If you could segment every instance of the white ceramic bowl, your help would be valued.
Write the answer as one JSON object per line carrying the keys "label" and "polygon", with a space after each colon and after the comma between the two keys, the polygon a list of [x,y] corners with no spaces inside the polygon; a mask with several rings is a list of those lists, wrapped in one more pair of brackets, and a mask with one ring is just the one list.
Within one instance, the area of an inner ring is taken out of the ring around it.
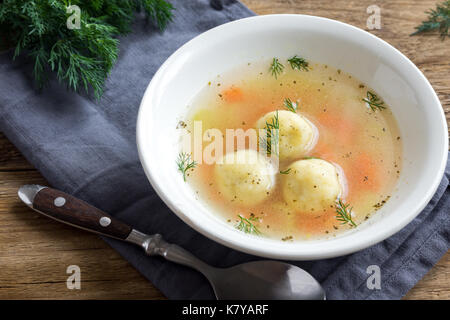
{"label": "white ceramic bowl", "polygon": [[[141,162],[154,189],[162,199],[183,221],[202,234],[222,244],[241,251],[265,257],[298,260],[322,259],[351,253],[379,242],[400,230],[416,217],[428,202],[436,190],[444,172],[448,149],[448,134],[446,120],[438,98],[428,81],[415,65],[399,51],[384,41],[363,30],[340,22],[318,17],[299,15],[269,15],[248,18],[221,25],[202,34],[187,43],[170,56],[154,76],[147,89],[140,107],[137,125],[137,141]],[[370,219],[352,231],[332,239],[290,243],[258,237],[252,237],[236,230],[218,218],[205,204],[195,199],[194,191],[183,181],[175,165],[176,158],[179,152],[177,122],[185,115],[187,105],[205,84],[217,75],[248,62],[263,59],[270,59],[275,56],[285,58],[299,53],[307,59],[330,65],[348,72],[378,92],[392,109],[400,128],[404,151],[403,167],[397,190],[385,206]]]}

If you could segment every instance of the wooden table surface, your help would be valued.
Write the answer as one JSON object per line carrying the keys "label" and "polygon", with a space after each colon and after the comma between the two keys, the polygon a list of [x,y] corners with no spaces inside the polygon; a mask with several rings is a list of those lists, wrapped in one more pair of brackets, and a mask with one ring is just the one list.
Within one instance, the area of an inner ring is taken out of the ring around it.
{"label": "wooden table surface", "polygon": [[[45,185],[46,181],[21,155],[19,151],[0,132],[0,299],[165,299],[160,292],[105,243],[95,235],[66,226],[43,217],[33,212],[20,202],[16,196],[18,187],[27,183],[37,183]],[[409,57],[425,74],[438,94],[449,122],[450,116],[450,40],[440,41],[436,35],[429,35],[412,37],[408,36],[420,22],[426,18],[424,11],[435,6],[436,1],[424,0],[419,1],[403,0],[378,1],[320,0],[242,0],[246,5],[258,14],[283,13],[299,13],[326,17],[338,20],[366,29],[367,14],[366,9],[369,5],[376,4],[381,8],[381,17],[382,29],[370,31],[393,45]],[[405,299],[450,299],[450,256],[448,252],[415,287],[406,295]],[[81,290],[69,290],[66,286],[66,268],[70,265],[78,265],[81,269]]]}

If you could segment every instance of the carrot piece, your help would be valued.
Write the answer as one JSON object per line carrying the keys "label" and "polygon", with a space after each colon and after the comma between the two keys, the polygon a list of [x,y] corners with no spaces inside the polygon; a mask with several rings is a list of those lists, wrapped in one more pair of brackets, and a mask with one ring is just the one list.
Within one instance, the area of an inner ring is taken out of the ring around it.
{"label": "carrot piece", "polygon": [[371,157],[366,153],[364,153],[357,156],[355,160],[348,167],[346,171],[349,187],[354,190],[365,190],[378,191],[380,188],[380,179],[377,165]]}
{"label": "carrot piece", "polygon": [[319,234],[323,234],[327,230],[333,229],[333,225],[337,225],[335,217],[336,213],[334,208],[328,208],[325,212],[321,212],[313,213],[314,212],[303,213],[301,212],[295,213],[295,228],[303,233],[308,234],[315,236]]}
{"label": "carrot piece", "polygon": [[330,130],[342,146],[343,145],[348,145],[352,143],[355,136],[354,134],[355,130],[355,123],[344,118],[345,117],[341,117],[328,113],[330,112],[324,112],[317,116],[318,123],[323,126]]}
{"label": "carrot piece", "polygon": [[230,103],[239,102],[243,100],[243,93],[241,89],[237,87],[231,86],[231,87],[227,89],[222,92],[222,95],[225,101]]}

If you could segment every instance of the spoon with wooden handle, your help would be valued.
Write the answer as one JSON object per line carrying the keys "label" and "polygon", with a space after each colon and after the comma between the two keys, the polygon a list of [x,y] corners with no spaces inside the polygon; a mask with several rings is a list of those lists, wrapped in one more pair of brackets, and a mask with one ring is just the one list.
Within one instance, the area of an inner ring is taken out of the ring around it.
{"label": "spoon with wooden handle", "polygon": [[325,292],[319,283],[308,273],[299,267],[278,261],[259,261],[246,263],[228,268],[215,268],[203,262],[184,249],[174,244],[167,243],[160,234],[147,235],[134,229],[117,219],[79,199],[60,191],[48,187],[37,185],[24,185],[18,191],[19,198],[32,209],[55,220],[89,231],[125,241],[141,246],[149,256],[159,255],[170,261],[190,267],[199,271],[208,279],[213,288],[217,299],[282,299],[305,300],[325,299]]}

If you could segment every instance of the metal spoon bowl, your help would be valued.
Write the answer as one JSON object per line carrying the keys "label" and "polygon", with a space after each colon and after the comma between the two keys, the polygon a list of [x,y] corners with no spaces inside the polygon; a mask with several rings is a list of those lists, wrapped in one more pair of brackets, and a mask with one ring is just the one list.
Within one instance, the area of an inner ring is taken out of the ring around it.
{"label": "metal spoon bowl", "polygon": [[261,299],[272,300],[276,299],[287,300],[322,300],[326,299],[325,292],[319,283],[306,271],[296,266],[282,262],[269,260],[252,262],[241,264],[228,268],[215,268],[203,262],[184,249],[177,245],[168,243],[158,234],[150,236],[137,231],[133,230],[127,240],[143,247],[146,253],[151,256],[159,255],[170,261],[190,267],[199,271],[209,280],[217,299],[243,299],[248,300]]}

